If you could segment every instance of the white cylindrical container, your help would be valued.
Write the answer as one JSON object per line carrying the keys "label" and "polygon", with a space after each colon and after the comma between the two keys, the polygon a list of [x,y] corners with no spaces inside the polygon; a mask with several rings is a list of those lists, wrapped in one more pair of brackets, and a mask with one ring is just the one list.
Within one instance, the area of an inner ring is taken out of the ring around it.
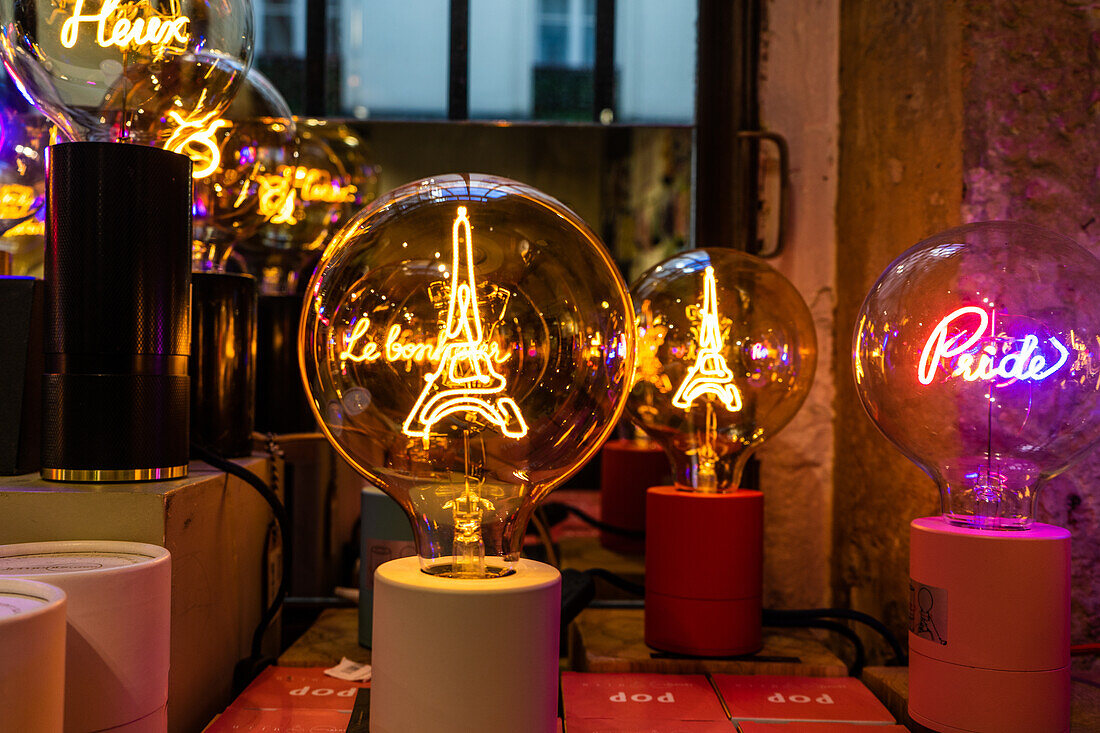
{"label": "white cylindrical container", "polygon": [[61,733],[63,725],[65,666],[65,621],[66,597],[63,591],[48,584],[16,578],[0,578],[0,733]]}
{"label": "white cylindrical container", "polygon": [[552,566],[520,559],[513,574],[501,578],[461,579],[433,576],[421,571],[418,556],[385,562],[375,572],[370,729],[372,733],[465,733],[469,731],[523,731],[527,733],[555,733],[557,729],[558,672],[561,576]]}
{"label": "white cylindrical container", "polygon": [[993,731],[1000,733],[1069,733],[1071,725],[1070,641],[1070,532],[1060,527],[1036,523],[1026,530],[983,530],[952,525],[941,517],[924,517],[911,522],[909,670],[909,711],[911,719],[931,730],[958,733]]}
{"label": "white cylindrical container", "polygon": [[135,733],[163,733],[166,729],[166,708],[168,687],[171,574],[168,550],[151,544],[109,541],[57,541],[0,546],[0,578],[15,577],[43,581],[61,588],[67,595],[67,625],[65,663],[65,732],[70,733],[123,730]]}

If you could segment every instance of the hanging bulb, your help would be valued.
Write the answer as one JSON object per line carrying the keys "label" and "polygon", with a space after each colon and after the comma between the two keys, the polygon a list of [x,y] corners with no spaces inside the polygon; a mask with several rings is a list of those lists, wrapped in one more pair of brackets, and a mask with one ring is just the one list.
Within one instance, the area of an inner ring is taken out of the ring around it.
{"label": "hanging bulb", "polygon": [[760,259],[732,249],[694,249],[672,257],[643,274],[632,288],[638,331],[637,377],[628,402],[629,417],[665,449],[674,467],[674,481],[679,488],[707,492],[737,489],[746,460],[757,447],[781,429],[799,409],[811,386],[816,364],[816,341],[811,314],[798,292],[782,275]]}
{"label": "hanging bulb", "polygon": [[1026,529],[1035,520],[1037,493],[1045,481],[1061,472],[1100,438],[1100,291],[1100,261],[1070,239],[1036,227],[1012,222],[984,222],[949,230],[917,244],[895,260],[873,286],[860,311],[854,339],[854,361],[857,392],[874,423],[908,457],[934,480],[940,489],[942,514],[954,524],[985,529]]}

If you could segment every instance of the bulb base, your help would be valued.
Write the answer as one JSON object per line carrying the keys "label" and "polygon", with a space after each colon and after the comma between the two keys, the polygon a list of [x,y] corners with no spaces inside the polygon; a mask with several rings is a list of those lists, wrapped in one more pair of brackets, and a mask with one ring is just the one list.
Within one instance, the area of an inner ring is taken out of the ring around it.
{"label": "bulb base", "polygon": [[695,656],[730,656],[756,652],[762,647],[761,608],[762,599],[763,493],[745,490],[717,494],[681,491],[670,485],[649,488],[646,509],[646,591],[645,642],[654,649]]}
{"label": "bulb base", "polygon": [[952,525],[941,517],[926,517],[911,522],[909,714],[915,721],[937,731],[1069,731],[1070,721],[1069,639],[1070,535],[1064,528],[1034,523],[1030,529],[1014,531],[982,530]]}
{"label": "bulb base", "polygon": [[[614,440],[605,444],[601,451],[600,497],[601,519],[610,525],[641,533],[645,530],[646,516],[646,491],[653,483],[655,477],[664,477],[669,480],[669,464],[664,450],[656,444],[633,440]],[[629,554],[640,554],[645,552],[645,541],[607,532],[601,531],[599,535],[600,544],[609,550]]]}
{"label": "bulb base", "polygon": [[511,575],[488,579],[459,579],[433,576],[421,571],[419,558],[414,556],[385,562],[375,570],[370,728],[372,733],[443,733],[463,731],[523,731],[533,733],[557,733],[557,716],[561,575],[549,565],[520,559]]}

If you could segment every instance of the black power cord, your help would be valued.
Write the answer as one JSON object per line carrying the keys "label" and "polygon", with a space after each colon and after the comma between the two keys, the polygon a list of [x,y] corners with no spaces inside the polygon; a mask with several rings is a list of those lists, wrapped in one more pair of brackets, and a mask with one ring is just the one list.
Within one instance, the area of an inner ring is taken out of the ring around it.
{"label": "black power cord", "polygon": [[857,634],[847,626],[839,622],[820,618],[815,619],[811,618],[794,619],[777,616],[770,609],[763,609],[763,625],[769,627],[792,628],[815,628],[834,632],[848,639],[854,645],[855,657],[853,664],[848,669],[850,676],[859,678],[863,669],[866,665],[866,652],[864,644]]}
{"label": "black power cord", "polygon": [[[895,657],[887,663],[891,666],[907,665],[907,658],[897,638],[886,625],[876,618],[863,612],[839,608],[816,608],[812,609],[763,609],[762,620],[764,626],[784,628],[816,628],[837,633],[849,640],[854,647],[855,659],[849,673],[857,678],[866,664],[866,648],[859,636],[850,628],[838,620],[847,620],[864,624],[879,634],[892,649]],[[600,578],[623,591],[639,597],[644,597],[645,589],[643,585],[631,581],[603,568],[592,568],[582,572],[591,578]]]}
{"label": "black power cord", "polygon": [[631,539],[641,540],[645,538],[645,532],[640,530],[633,530],[609,524],[598,519],[578,508],[562,502],[556,502],[550,501],[539,506],[545,513],[551,527],[563,518],[565,514],[572,514],[591,526],[602,531]]}
{"label": "black power cord", "polygon": [[217,469],[239,478],[254,488],[271,508],[283,545],[283,564],[277,592],[272,602],[264,611],[252,637],[250,657],[240,662],[234,672],[234,695],[239,694],[244,688],[270,661],[264,659],[261,648],[264,635],[279,611],[287,595],[290,568],[289,533],[289,522],[285,507],[275,491],[253,472],[216,454],[200,445],[191,443],[191,455]]}
{"label": "black power cord", "polygon": [[879,634],[890,647],[895,657],[888,662],[888,666],[906,666],[908,662],[907,656],[903,650],[899,641],[892,631],[880,620],[868,614],[854,610],[839,608],[817,608],[813,609],[783,610],[777,609],[767,610],[764,614],[771,614],[773,619],[780,620],[789,620],[838,619],[849,620],[864,624]]}

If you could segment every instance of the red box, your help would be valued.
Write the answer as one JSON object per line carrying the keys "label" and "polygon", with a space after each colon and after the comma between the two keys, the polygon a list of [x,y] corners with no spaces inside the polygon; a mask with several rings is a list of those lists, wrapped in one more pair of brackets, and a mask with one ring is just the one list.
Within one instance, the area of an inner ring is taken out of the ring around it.
{"label": "red box", "polygon": [[300,733],[305,730],[311,733],[345,733],[351,717],[350,712],[313,709],[248,709],[231,706],[205,729],[203,733]]}
{"label": "red box", "polygon": [[650,724],[638,721],[627,722],[599,719],[588,719],[568,718],[567,733],[737,733],[736,727],[729,720],[715,721],[661,721]]}
{"label": "red box", "polygon": [[856,723],[786,722],[782,723],[772,722],[742,721],[738,723],[741,733],[909,733],[904,726],[896,725],[871,725],[864,723]]}
{"label": "red box", "polygon": [[352,711],[358,690],[369,687],[369,683],[349,682],[324,675],[323,668],[304,668],[271,666],[265,669],[233,703],[232,707],[241,709],[332,710],[348,712]]}
{"label": "red box", "polygon": [[806,721],[890,724],[896,722],[887,710],[863,684],[853,678],[825,678],[778,676],[741,676],[716,674],[712,676],[734,720],[777,721]]}
{"label": "red box", "polygon": [[[619,730],[611,726],[624,721],[720,721],[730,729],[727,718],[712,687],[703,675],[627,674],[607,674],[564,672],[560,677],[567,727],[585,720],[590,721],[599,720],[604,727],[595,730]],[[665,725],[655,727],[666,732],[670,729]]]}

